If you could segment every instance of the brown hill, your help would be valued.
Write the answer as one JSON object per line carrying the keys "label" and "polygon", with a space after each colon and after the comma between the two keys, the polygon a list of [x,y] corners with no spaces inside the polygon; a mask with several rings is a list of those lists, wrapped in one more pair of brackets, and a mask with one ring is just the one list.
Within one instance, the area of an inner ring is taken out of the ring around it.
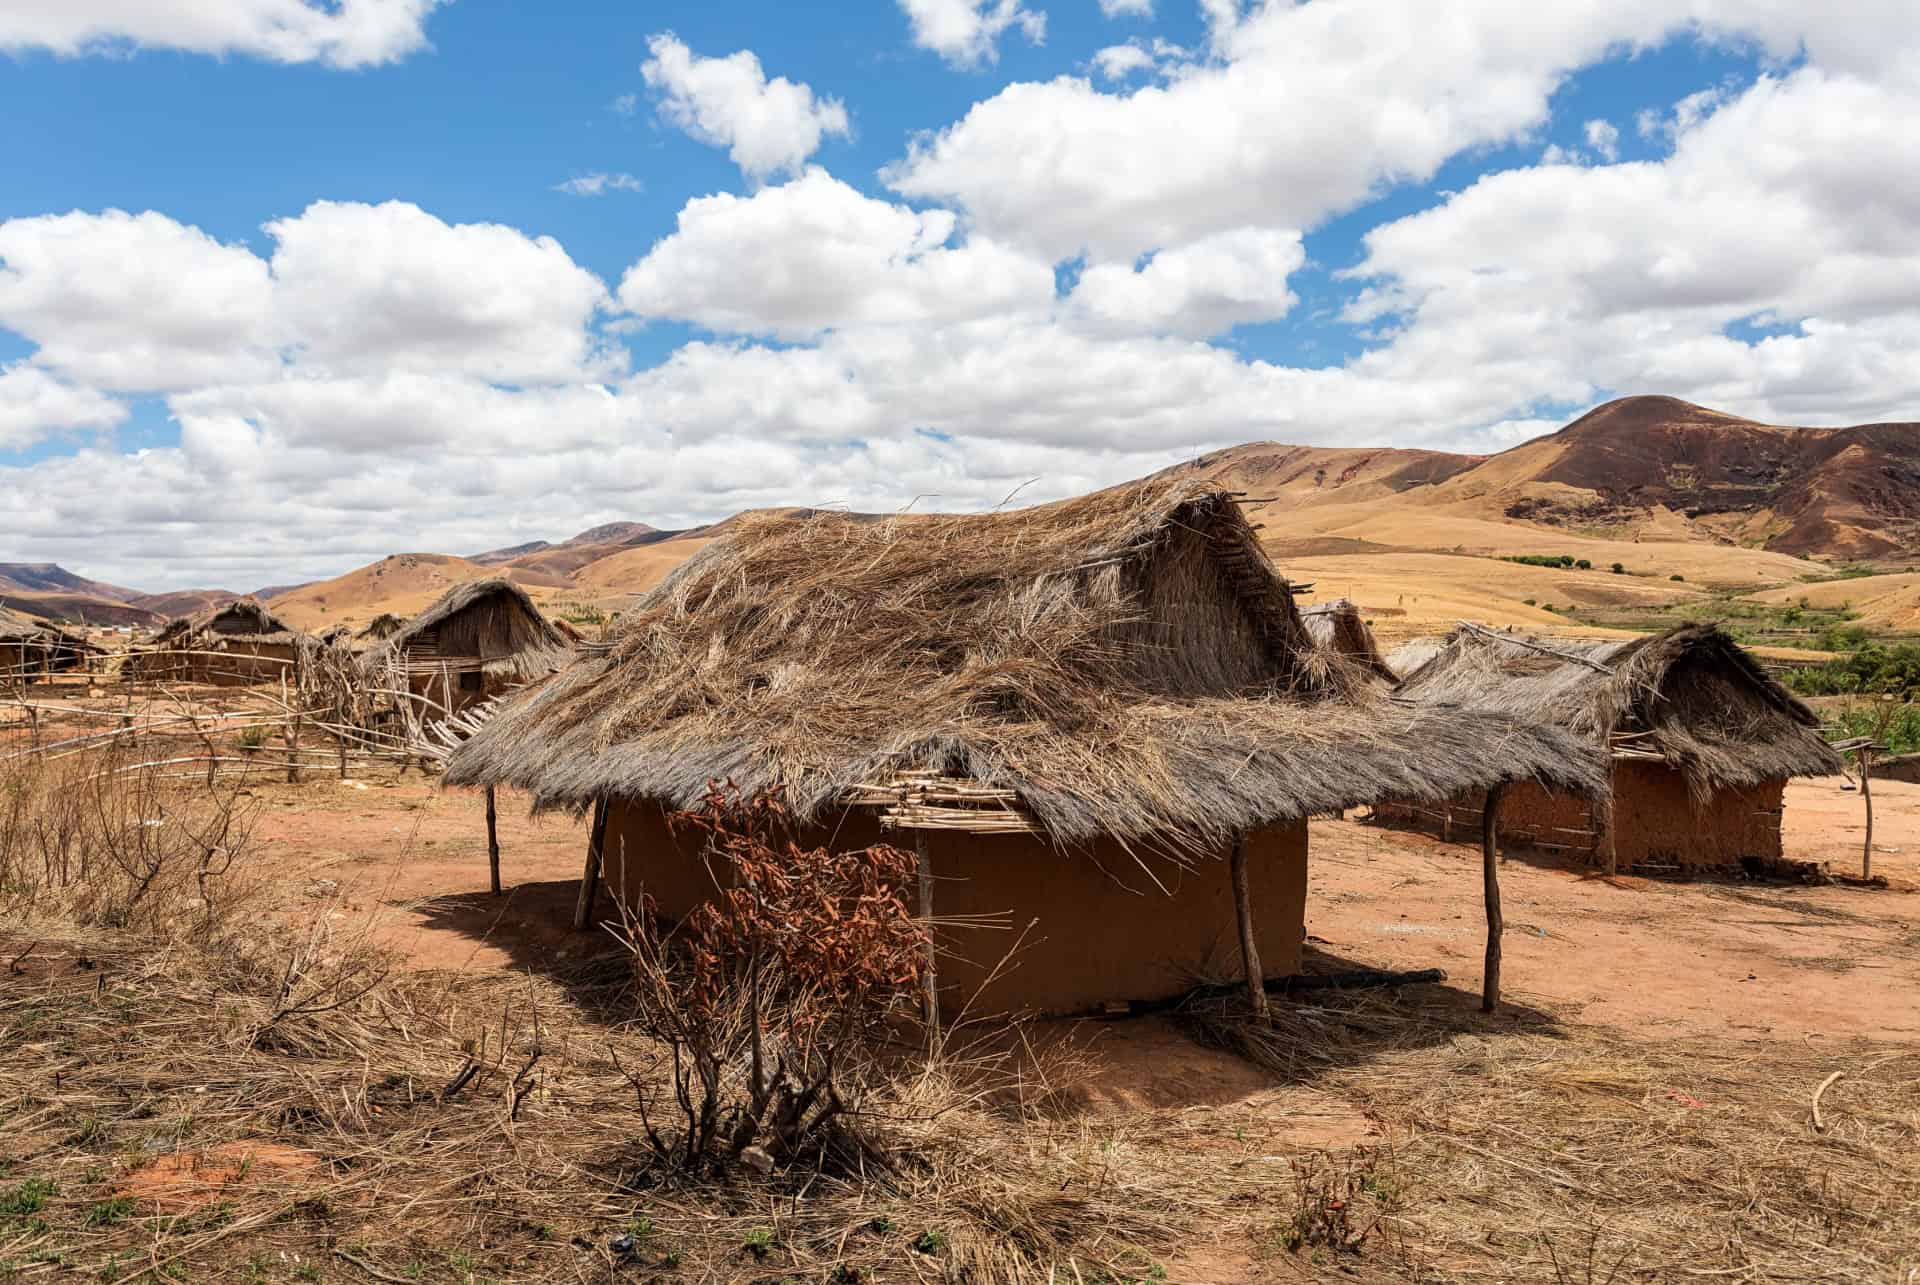
{"label": "brown hill", "polygon": [[1571,528],[1601,526],[1643,527],[1663,513],[1681,516],[1716,539],[1796,556],[1843,560],[1905,557],[1920,554],[1920,423],[1906,422],[1823,429],[1765,425],[1665,397],[1640,396],[1606,403],[1554,434],[1506,452],[1455,480],[1456,491],[1492,482],[1485,492],[1507,498],[1504,516],[1517,520]]}
{"label": "brown hill", "polygon": [[131,600],[133,605],[169,618],[195,614],[236,600],[244,595],[224,590],[181,590],[163,593],[141,594]]}
{"label": "brown hill", "polygon": [[140,596],[139,591],[81,577],[54,563],[0,563],[0,593],[42,593],[61,594],[123,602],[132,601]]}
{"label": "brown hill", "polygon": [[[452,585],[501,574],[501,569],[451,555],[410,553],[394,555],[330,580],[307,584],[274,597],[274,612],[298,628],[318,631],[339,622],[358,626],[387,611],[406,619],[421,612]],[[508,571],[509,576],[538,596],[554,586],[528,581],[518,572]]]}
{"label": "brown hill", "polygon": [[159,613],[128,603],[87,594],[54,592],[13,592],[0,593],[0,603],[16,611],[58,623],[94,626],[120,626],[150,627],[163,623],[166,618]]}
{"label": "brown hill", "polygon": [[564,584],[583,567],[631,548],[670,539],[679,533],[662,531],[642,523],[616,522],[589,529],[557,545],[542,544],[524,553],[502,560],[504,565],[553,584]]}

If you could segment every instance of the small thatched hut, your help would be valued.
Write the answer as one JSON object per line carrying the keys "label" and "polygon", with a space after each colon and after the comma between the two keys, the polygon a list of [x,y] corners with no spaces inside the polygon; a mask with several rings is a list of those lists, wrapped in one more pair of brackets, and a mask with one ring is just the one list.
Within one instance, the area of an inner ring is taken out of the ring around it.
{"label": "small thatched hut", "polygon": [[299,682],[300,667],[307,653],[320,644],[312,636],[285,623],[258,599],[248,596],[171,621],[144,651],[130,658],[123,672],[143,680],[198,683],[229,686]]}
{"label": "small thatched hut", "polygon": [[[1394,702],[1311,642],[1294,601],[1229,492],[1194,481],[1151,481],[1022,511],[864,521],[833,513],[753,518],[691,559],[627,612],[609,648],[585,653],[558,676],[513,698],[451,758],[448,783],[526,788],[538,807],[595,807],[596,820],[581,908],[590,904],[598,853],[618,896],[647,894],[671,920],[715,893],[699,844],[668,822],[716,780],[783,790],[809,841],[856,849],[886,837],[921,854],[920,911],[935,922],[941,1003],[1060,1012],[1180,994],[1199,978],[1244,967],[1255,979],[1298,972],[1302,958],[1308,816],[1392,795],[1432,800],[1508,778],[1537,778],[1558,789],[1600,788],[1605,760],[1571,736],[1490,713],[1441,713]],[[1018,945],[1013,968],[993,970]]]}
{"label": "small thatched hut", "polygon": [[370,673],[381,673],[396,665],[405,674],[410,690],[451,714],[510,689],[554,673],[572,657],[571,642],[543,617],[523,588],[501,577],[457,584],[420,615],[362,654],[361,665]]}
{"label": "small thatched hut", "polygon": [[[1501,829],[1513,840],[1570,852],[1611,868],[1689,869],[1776,862],[1782,857],[1781,820],[1786,779],[1841,771],[1840,759],[1818,733],[1818,718],[1722,630],[1714,625],[1691,625],[1636,639],[1599,641],[1529,638],[1464,625],[1402,683],[1399,694],[1431,709],[1498,710],[1556,726],[1607,750],[1612,760],[1611,807],[1528,783],[1507,791],[1499,808]],[[1437,806],[1406,801],[1379,806],[1380,817],[1463,838],[1478,833],[1483,796],[1470,791]]]}
{"label": "small thatched hut", "polygon": [[18,685],[78,668],[92,655],[100,654],[100,649],[81,637],[70,634],[48,623],[13,611],[0,604],[0,685]]}
{"label": "small thatched hut", "polygon": [[1398,681],[1398,675],[1390,668],[1369,626],[1354,603],[1344,598],[1302,608],[1302,617],[1310,637],[1317,646],[1332,651],[1365,673],[1390,683]]}
{"label": "small thatched hut", "polygon": [[405,627],[407,622],[392,612],[384,612],[378,615],[354,636],[355,643],[363,646],[385,641]]}

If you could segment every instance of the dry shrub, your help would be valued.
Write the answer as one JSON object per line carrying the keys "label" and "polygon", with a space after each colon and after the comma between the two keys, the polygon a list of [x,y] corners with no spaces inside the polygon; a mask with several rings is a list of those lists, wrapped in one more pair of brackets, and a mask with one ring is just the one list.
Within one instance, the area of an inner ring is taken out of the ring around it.
{"label": "dry shrub", "polygon": [[675,825],[703,832],[718,891],[671,933],[663,933],[645,904],[625,929],[636,967],[636,1026],[669,1051],[671,1095],[682,1121],[676,1136],[655,1126],[660,1103],[647,1082],[635,1080],[648,1139],[659,1162],[682,1173],[705,1174],[744,1159],[763,1171],[800,1160],[841,1170],[893,1166],[858,1120],[865,1092],[882,1074],[874,1053],[922,980],[928,938],[900,891],[915,867],[915,856],[884,844],[851,851],[801,847],[794,839],[792,819],[777,791],[744,796],[735,786],[713,783],[700,810],[678,814]]}
{"label": "dry shrub", "polygon": [[0,916],[20,920],[48,916],[98,928],[121,928],[154,935],[209,934],[258,884],[250,858],[252,813],[236,788],[174,780],[162,764],[138,761],[128,747],[112,747],[64,760],[25,757],[0,765]]}

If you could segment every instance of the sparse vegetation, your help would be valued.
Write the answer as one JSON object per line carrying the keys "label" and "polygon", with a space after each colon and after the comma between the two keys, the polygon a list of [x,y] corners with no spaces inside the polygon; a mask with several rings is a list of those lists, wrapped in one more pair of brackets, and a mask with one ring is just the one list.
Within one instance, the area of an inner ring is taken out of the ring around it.
{"label": "sparse vegetation", "polygon": [[1824,665],[1792,671],[1787,677],[1788,686],[1803,695],[1821,696],[1842,695],[1872,695],[1910,700],[1920,695],[1920,645],[1904,643],[1891,646],[1854,642],[1855,631],[1847,630],[1844,637],[1855,646],[1845,658]]}

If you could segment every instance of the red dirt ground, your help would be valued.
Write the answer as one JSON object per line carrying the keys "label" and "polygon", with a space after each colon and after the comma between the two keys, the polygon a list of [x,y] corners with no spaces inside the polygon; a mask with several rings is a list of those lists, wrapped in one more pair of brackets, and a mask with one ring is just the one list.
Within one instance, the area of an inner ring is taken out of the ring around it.
{"label": "red dirt ground", "polygon": [[[1597,873],[1516,856],[1503,864],[1505,992],[1513,1001],[1642,1036],[1920,1038],[1920,1015],[1912,1001],[1920,973],[1920,784],[1877,784],[1875,872],[1893,880],[1893,890],[1703,880],[1672,882]],[[502,898],[488,894],[483,817],[478,798],[409,777],[393,783],[262,785],[257,835],[342,929],[365,929],[421,967],[466,969],[550,964],[603,951],[612,943],[568,928],[584,847],[584,825],[565,816],[528,818],[523,800],[501,796]],[[1312,944],[1342,967],[1445,968],[1455,986],[1478,989],[1484,941],[1477,849],[1350,821],[1313,823],[1308,928]],[[1860,798],[1836,778],[1794,783],[1787,797],[1787,856],[1858,873],[1862,822]]]}
{"label": "red dirt ground", "polygon": [[[1920,785],[1876,785],[1876,873],[1890,877],[1892,889],[1721,881],[1668,882],[1603,874],[1517,855],[1502,866],[1506,1001],[1647,1040],[1704,1036],[1735,1040],[1920,1039],[1920,894]],[[296,899],[346,932],[367,931],[421,968],[551,967],[616,949],[608,937],[573,933],[568,926],[584,851],[585,824],[563,816],[528,818],[524,800],[501,795],[502,897],[489,894],[481,801],[410,776],[398,782],[262,784],[257,835],[293,880]],[[1056,1026],[1052,1037],[1088,1046],[1093,1061],[1076,1094],[1085,1110],[1178,1146],[1247,1148],[1250,1162],[1377,1142],[1381,1131],[1353,1102],[1308,1083],[1282,1083],[1232,1054],[1199,1046],[1160,1016]],[[1425,999],[1471,1011],[1480,983],[1484,938],[1478,849],[1351,821],[1313,822],[1307,932],[1321,968],[1446,968],[1450,981]],[[1788,790],[1786,856],[1857,874],[1862,820],[1860,799],[1837,779],[1796,783]],[[1166,1261],[1167,1279],[1195,1285],[1230,1285],[1277,1276],[1251,1254],[1245,1228],[1223,1225]]]}

